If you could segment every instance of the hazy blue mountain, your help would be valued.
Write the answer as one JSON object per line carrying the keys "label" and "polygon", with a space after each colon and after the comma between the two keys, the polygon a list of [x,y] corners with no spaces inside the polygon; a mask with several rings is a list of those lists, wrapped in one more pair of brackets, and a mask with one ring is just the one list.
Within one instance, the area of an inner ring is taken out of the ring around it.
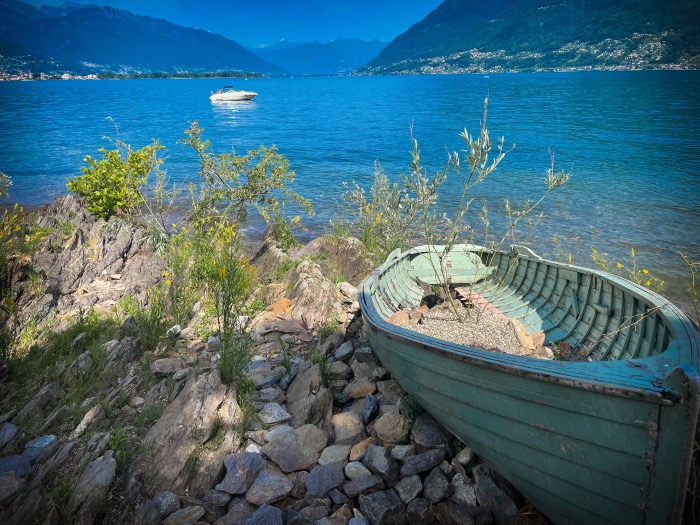
{"label": "hazy blue mountain", "polygon": [[357,39],[339,39],[326,43],[313,42],[297,43],[281,41],[271,46],[251,49],[256,54],[272,63],[277,64],[294,75],[313,74],[338,74],[347,73],[370,61],[385,47],[387,43],[378,40],[368,41]]}
{"label": "hazy blue mountain", "polygon": [[480,72],[580,69],[585,68],[629,69],[676,66],[700,68],[700,0],[504,0],[496,1],[474,0],[446,0],[425,18],[394,39],[377,57],[359,71],[369,73],[419,73]]}
{"label": "hazy blue mountain", "polygon": [[28,63],[37,58],[53,61],[57,71],[64,67],[77,72],[93,71],[142,72],[161,71],[165,72],[240,71],[270,73],[282,73],[283,69],[266,61],[232,40],[202,30],[178,26],[161,19],[137,15],[110,7],[88,6],[69,4],[57,8],[45,7],[39,9],[15,0],[0,0],[0,39],[7,44],[0,48],[4,52],[29,52]]}
{"label": "hazy blue mountain", "polygon": [[0,0],[0,35],[9,29],[14,28],[32,21],[37,20],[42,17],[41,12],[36,7],[17,0]]}

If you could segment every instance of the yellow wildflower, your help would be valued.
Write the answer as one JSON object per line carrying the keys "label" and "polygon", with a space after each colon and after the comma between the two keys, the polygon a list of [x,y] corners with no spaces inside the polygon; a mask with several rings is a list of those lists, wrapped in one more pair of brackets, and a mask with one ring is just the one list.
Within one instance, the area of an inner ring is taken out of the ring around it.
{"label": "yellow wildflower", "polygon": [[618,262],[616,266],[618,269],[622,268],[622,264]]}
{"label": "yellow wildflower", "polygon": [[648,280],[644,283],[647,287],[651,286],[651,280]]}
{"label": "yellow wildflower", "polygon": [[646,269],[643,269],[642,272],[644,275],[648,275],[649,273],[650,272]]}

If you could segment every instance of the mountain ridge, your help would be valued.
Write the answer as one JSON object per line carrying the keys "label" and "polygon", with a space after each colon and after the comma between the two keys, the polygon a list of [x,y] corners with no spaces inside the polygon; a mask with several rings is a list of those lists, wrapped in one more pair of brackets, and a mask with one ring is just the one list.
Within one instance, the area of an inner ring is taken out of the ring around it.
{"label": "mountain ridge", "polygon": [[491,4],[477,0],[447,0],[432,12],[395,39],[371,62],[359,69],[359,74],[468,73],[586,69],[634,69],[676,67],[700,68],[700,3],[695,0],[675,0],[671,3],[660,0],[502,0]]}
{"label": "mountain ridge", "polygon": [[[15,68],[27,67],[31,69],[35,61],[53,63],[55,71],[62,72],[66,70],[79,74],[109,71],[118,73],[157,72],[175,73],[184,71],[195,72],[226,71],[256,72],[270,74],[284,74],[285,70],[267,61],[226,37],[197,29],[179,26],[165,20],[136,14],[108,6],[93,6],[65,5],[58,8],[37,8],[16,0],[1,0],[0,5],[0,19],[11,21],[0,24],[0,38],[4,61],[15,58]],[[5,55],[9,49],[14,55]]]}
{"label": "mountain ridge", "polygon": [[274,75],[335,74],[436,74],[603,69],[700,69],[700,2],[696,0],[515,0],[447,0],[389,43],[340,38],[330,42],[288,42],[251,50],[224,36],[111,7],[72,3],[38,8],[19,0],[0,0],[0,78],[24,77],[46,72],[49,76],[106,74],[129,75],[270,74]]}

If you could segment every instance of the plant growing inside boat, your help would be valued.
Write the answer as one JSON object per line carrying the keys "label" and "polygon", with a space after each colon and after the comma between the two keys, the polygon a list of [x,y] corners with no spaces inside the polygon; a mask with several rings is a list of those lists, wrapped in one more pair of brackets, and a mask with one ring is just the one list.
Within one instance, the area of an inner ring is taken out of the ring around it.
{"label": "plant growing inside boat", "polygon": [[[460,322],[465,321],[462,311],[451,293],[450,253],[462,237],[468,233],[473,243],[474,231],[469,225],[466,218],[473,200],[471,196],[475,187],[484,182],[497,168],[506,155],[515,148],[504,149],[505,138],[500,137],[495,147],[487,127],[488,97],[484,101],[484,111],[478,136],[470,134],[466,129],[459,135],[466,146],[464,160],[467,169],[462,169],[459,152],[451,153],[445,168],[430,178],[421,164],[418,141],[413,137],[411,173],[403,182],[413,206],[408,208],[416,210],[415,215],[425,241],[430,248],[427,255],[439,286],[443,289],[444,295],[449,301],[453,311]],[[554,153],[550,150],[550,165],[545,179],[546,191],[534,202],[526,201],[521,209],[514,208],[508,199],[503,200],[508,220],[508,228],[496,242],[489,240],[489,216],[487,206],[483,205],[480,216],[484,229],[482,245],[490,244],[494,249],[499,249],[508,240],[517,245],[518,224],[525,219],[530,230],[533,225],[531,218],[534,211],[550,193],[567,182],[571,176],[570,172],[554,170]],[[445,213],[440,214],[436,211],[441,187],[446,180],[451,166],[461,180],[461,191],[457,207],[452,216]]]}
{"label": "plant growing inside boat", "polygon": [[[474,243],[476,231],[467,220],[473,200],[474,189],[495,172],[504,158],[515,146],[505,148],[505,139],[501,137],[494,142],[487,127],[488,101],[486,97],[478,134],[470,134],[466,129],[459,135],[465,146],[463,158],[458,152],[450,153],[444,167],[432,177],[422,165],[418,141],[411,135],[411,172],[394,183],[390,182],[379,165],[375,165],[374,184],[367,193],[359,184],[347,185],[343,199],[348,208],[348,219],[333,223],[334,228],[341,233],[357,232],[371,255],[377,259],[384,259],[395,248],[406,248],[421,240],[431,247],[427,256],[444,299],[449,301],[453,311],[460,321],[464,321],[463,310],[454,299],[451,290],[450,251],[467,236],[470,243]],[[482,226],[479,244],[498,249],[507,241],[516,244],[523,241],[519,236],[520,223],[525,222],[530,231],[543,216],[533,214],[549,193],[566,183],[571,176],[571,172],[555,170],[553,153],[550,149],[550,164],[545,177],[546,191],[534,202],[526,201],[520,209],[512,205],[509,199],[504,199],[504,208],[507,218],[506,228],[501,236],[492,238],[489,213],[485,203],[478,216]],[[459,179],[457,205],[453,212],[448,214],[440,209],[440,191],[452,172]]]}

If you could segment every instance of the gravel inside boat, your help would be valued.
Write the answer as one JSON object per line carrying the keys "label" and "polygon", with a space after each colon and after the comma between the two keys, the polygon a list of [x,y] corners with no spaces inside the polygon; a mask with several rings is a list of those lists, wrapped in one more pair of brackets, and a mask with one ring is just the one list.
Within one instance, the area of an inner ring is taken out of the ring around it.
{"label": "gravel inside boat", "polygon": [[554,353],[551,348],[539,345],[533,348],[526,348],[521,342],[513,322],[489,309],[475,308],[466,307],[458,303],[461,313],[462,323],[457,317],[450,304],[446,302],[429,309],[401,310],[389,318],[389,323],[433,337],[475,348],[514,355],[535,357],[545,359],[554,359]]}

